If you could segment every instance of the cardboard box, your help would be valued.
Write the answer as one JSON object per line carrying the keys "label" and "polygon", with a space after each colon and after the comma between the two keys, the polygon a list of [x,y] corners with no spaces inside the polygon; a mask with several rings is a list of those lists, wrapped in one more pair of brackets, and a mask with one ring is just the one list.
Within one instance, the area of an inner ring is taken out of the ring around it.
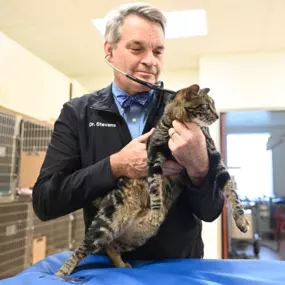
{"label": "cardboard box", "polygon": [[37,179],[46,154],[46,152],[37,152],[31,153],[25,152],[21,152],[20,159],[19,180],[19,187],[22,188],[33,188],[34,185]]}
{"label": "cardboard box", "polygon": [[46,257],[46,238],[47,237],[43,236],[42,237],[34,239],[33,238],[32,249],[32,263],[34,264],[42,260]]}

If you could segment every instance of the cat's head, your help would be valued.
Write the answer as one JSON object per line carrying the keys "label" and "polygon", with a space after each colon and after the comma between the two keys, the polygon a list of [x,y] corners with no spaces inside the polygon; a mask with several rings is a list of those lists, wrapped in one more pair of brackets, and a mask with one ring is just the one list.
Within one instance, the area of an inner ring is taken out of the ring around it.
{"label": "cat's head", "polygon": [[208,126],[212,124],[219,118],[218,114],[216,110],[214,101],[208,94],[210,90],[209,88],[200,89],[200,87],[196,84],[183,89],[179,90],[176,95],[174,101],[176,101],[176,108],[180,110],[180,116],[179,120],[186,122],[194,121],[201,126]]}

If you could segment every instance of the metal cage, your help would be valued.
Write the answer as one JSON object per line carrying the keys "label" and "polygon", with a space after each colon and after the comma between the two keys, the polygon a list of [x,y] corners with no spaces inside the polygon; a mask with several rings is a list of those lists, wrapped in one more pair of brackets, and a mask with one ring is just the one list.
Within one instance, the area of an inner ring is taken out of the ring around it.
{"label": "metal cage", "polygon": [[0,204],[0,279],[6,278],[12,276],[17,273],[29,266],[29,261],[27,258],[27,254],[30,250],[29,243],[29,237],[28,233],[29,225],[29,203],[19,203],[4,203]]}
{"label": "metal cage", "polygon": [[83,215],[83,210],[79,210],[75,212],[72,215],[71,222],[72,220],[72,234],[71,249],[75,249],[82,241],[84,237],[85,233],[85,227]]}
{"label": "metal cage", "polygon": [[53,128],[49,123],[39,122],[30,120],[23,118],[21,126],[21,144],[20,159],[19,178],[19,182],[18,184],[19,188],[28,188],[32,189],[35,183],[46,154],[46,151],[50,142],[53,130]]}
{"label": "metal cage", "polygon": [[61,251],[74,249],[83,240],[85,229],[82,210],[77,211],[68,215],[52,220],[44,222],[40,221],[35,214],[29,196],[16,196],[17,190],[23,188],[28,188],[32,189],[37,178],[52,136],[53,128],[51,124],[31,119],[26,116],[2,109],[0,111],[0,279],[11,277],[45,257]]}
{"label": "metal cage", "polygon": [[82,242],[84,235],[84,224],[82,210],[77,211],[68,215],[49,221],[43,222],[38,219],[34,213],[31,202],[10,202],[8,203],[0,203],[0,279],[8,278],[22,271],[26,268],[32,265],[35,261],[35,257],[38,253],[36,247],[34,249],[35,241],[45,239],[43,258],[62,251],[75,249],[77,245]]}
{"label": "metal cage", "polygon": [[18,183],[19,160],[20,138],[20,119],[18,116],[9,114],[4,112],[0,111],[0,196],[11,196]]}
{"label": "metal cage", "polygon": [[50,142],[53,129],[53,128],[50,124],[46,123],[23,119],[22,130],[22,148],[21,150],[30,154],[32,154],[40,152],[46,152],[48,146]]}

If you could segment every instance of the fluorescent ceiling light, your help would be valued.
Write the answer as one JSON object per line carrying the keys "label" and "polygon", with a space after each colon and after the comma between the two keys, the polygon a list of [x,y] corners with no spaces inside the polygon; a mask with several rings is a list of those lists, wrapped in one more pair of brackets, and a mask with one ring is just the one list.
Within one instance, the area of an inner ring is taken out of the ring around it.
{"label": "fluorescent ceiling light", "polygon": [[97,18],[99,19],[95,19],[91,20],[93,24],[97,29],[100,33],[100,34],[104,35],[105,34],[105,30],[106,20],[105,18]]}
{"label": "fluorescent ceiling light", "polygon": [[[167,39],[174,38],[191,37],[207,35],[208,31],[207,26],[206,11],[202,9],[198,9],[196,10],[186,10],[170,12],[166,12],[164,13],[167,19],[166,36]],[[103,36],[105,32],[105,28],[106,20],[105,18],[99,18],[91,20],[93,24]]]}

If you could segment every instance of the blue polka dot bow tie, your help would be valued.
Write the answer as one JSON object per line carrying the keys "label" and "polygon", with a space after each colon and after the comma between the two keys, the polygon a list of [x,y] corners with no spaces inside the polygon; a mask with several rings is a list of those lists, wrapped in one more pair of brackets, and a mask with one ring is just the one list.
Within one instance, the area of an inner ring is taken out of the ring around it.
{"label": "blue polka dot bow tie", "polygon": [[149,94],[148,92],[143,92],[132,96],[125,94],[119,94],[117,97],[117,99],[120,104],[123,108],[127,108],[134,104],[139,104],[143,106],[147,103]]}

